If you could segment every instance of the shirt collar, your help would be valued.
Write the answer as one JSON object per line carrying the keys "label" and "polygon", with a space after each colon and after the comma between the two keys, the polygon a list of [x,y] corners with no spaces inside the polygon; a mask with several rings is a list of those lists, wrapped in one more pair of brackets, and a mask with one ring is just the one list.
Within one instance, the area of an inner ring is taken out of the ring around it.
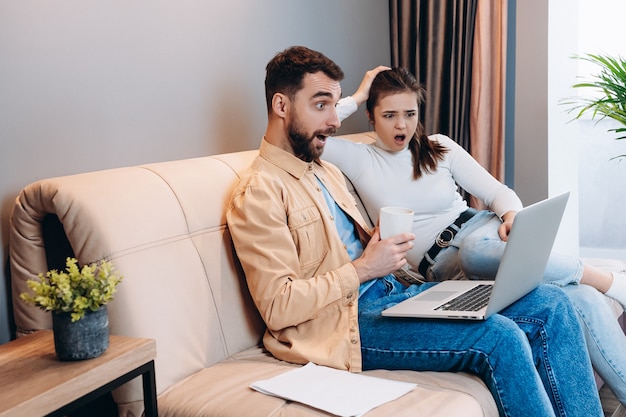
{"label": "shirt collar", "polygon": [[263,137],[259,151],[261,157],[287,172],[293,176],[299,179],[308,171],[313,169],[315,165],[319,165],[319,162],[306,162],[298,158],[292,154],[270,143]]}

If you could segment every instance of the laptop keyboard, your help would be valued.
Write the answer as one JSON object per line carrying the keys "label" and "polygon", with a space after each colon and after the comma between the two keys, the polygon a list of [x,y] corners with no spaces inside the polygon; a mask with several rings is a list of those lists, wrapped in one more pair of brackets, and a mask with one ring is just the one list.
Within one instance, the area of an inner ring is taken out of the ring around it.
{"label": "laptop keyboard", "polygon": [[493,287],[492,285],[481,284],[464,293],[436,308],[435,310],[454,311],[475,311],[479,310],[487,305],[491,291]]}

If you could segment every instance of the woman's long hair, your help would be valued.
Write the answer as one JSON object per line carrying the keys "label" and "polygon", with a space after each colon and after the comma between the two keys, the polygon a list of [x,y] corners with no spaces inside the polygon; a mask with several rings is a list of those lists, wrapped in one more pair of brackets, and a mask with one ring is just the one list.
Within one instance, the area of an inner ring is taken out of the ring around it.
{"label": "woman's long hair", "polygon": [[[425,91],[412,74],[406,68],[392,68],[391,70],[381,71],[372,82],[369,96],[366,102],[366,108],[369,114],[370,122],[374,123],[374,109],[383,98],[390,95],[406,92],[416,93],[418,107],[424,103]],[[425,173],[433,172],[436,168],[439,161],[443,160],[444,154],[449,150],[435,141],[431,141],[425,133],[424,125],[418,120],[416,131],[409,142],[409,149],[412,155],[413,165],[413,177],[416,181]]]}

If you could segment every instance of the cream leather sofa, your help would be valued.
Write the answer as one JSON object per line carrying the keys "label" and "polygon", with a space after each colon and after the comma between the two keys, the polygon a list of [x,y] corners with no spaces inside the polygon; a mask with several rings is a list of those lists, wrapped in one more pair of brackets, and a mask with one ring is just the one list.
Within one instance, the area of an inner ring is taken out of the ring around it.
{"label": "cream leather sofa", "polygon": [[[294,365],[275,360],[259,346],[263,325],[248,295],[243,275],[236,258],[225,222],[225,208],[239,173],[247,167],[256,155],[256,150],[86,173],[37,181],[21,190],[12,213],[10,228],[10,258],[14,312],[18,335],[52,326],[49,315],[20,301],[16,296],[27,289],[25,282],[51,267],[62,268],[66,256],[75,255],[81,264],[103,259],[112,260],[124,277],[114,302],[109,305],[111,334],[153,338],[157,341],[156,375],[159,413],[161,417],[240,416],[319,416],[328,415],[307,407],[253,391],[248,384],[294,369]],[[367,416],[498,416],[495,403],[482,381],[469,374],[380,370],[365,373],[386,378],[415,382],[419,385],[407,395],[370,412]],[[136,380],[113,392],[121,416],[140,416],[142,411],[141,381]]]}

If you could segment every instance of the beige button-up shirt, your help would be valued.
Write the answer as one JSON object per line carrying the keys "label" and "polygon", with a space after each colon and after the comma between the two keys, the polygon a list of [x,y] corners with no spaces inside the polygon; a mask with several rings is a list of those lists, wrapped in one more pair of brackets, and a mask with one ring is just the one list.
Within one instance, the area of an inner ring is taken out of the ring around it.
{"label": "beige button-up shirt", "polygon": [[244,270],[251,295],[267,327],[263,340],[266,348],[277,358],[294,363],[304,364],[310,361],[322,365],[358,372],[362,370],[358,321],[358,295],[359,281],[355,270],[340,238],[316,176],[322,182],[336,202],[356,224],[358,233],[365,245],[371,232],[359,212],[354,199],[347,189],[343,175],[335,166],[323,161],[308,163],[263,140],[259,155],[241,179],[233,194],[227,215],[228,224],[238,257]]}

